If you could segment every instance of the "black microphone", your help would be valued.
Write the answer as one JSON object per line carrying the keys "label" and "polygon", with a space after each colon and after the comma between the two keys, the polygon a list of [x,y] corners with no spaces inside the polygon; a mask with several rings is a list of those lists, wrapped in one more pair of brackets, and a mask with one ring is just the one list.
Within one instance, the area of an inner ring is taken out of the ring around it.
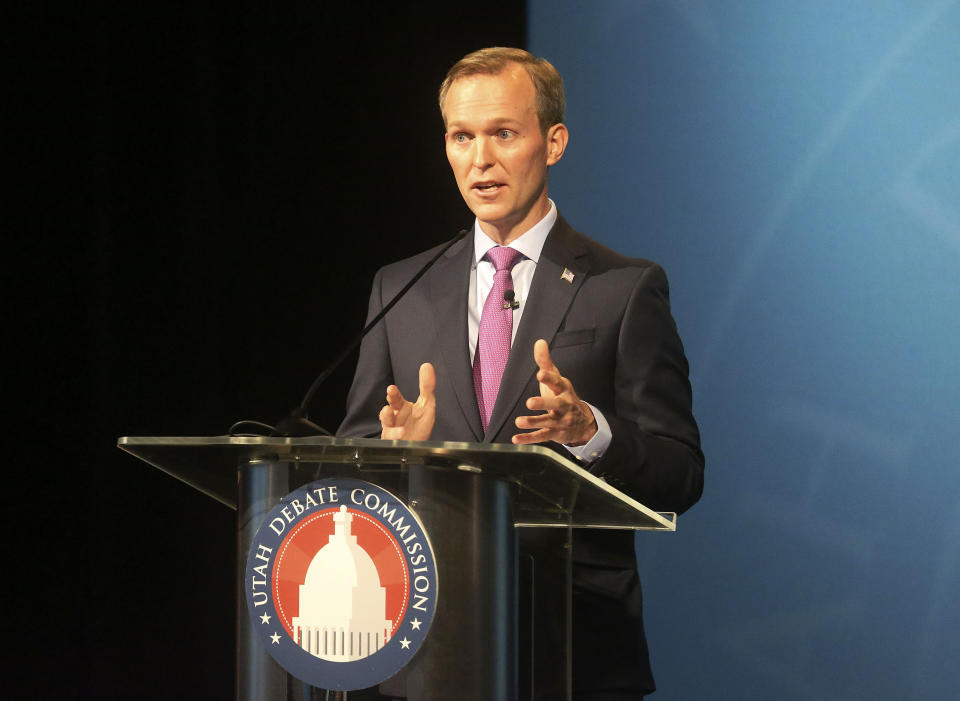
{"label": "black microphone", "polygon": [[320,386],[360,343],[369,332],[435,263],[443,255],[455,244],[464,238],[469,233],[466,229],[460,231],[455,237],[438,251],[383,308],[343,350],[335,359],[315,380],[299,405],[285,418],[281,420],[270,435],[277,436],[289,436],[296,437],[322,435],[329,436],[333,434],[309,420],[308,408]]}
{"label": "black microphone", "polygon": [[515,292],[513,289],[509,289],[504,292],[504,298],[503,309],[511,309],[515,310],[519,308],[520,304],[519,301],[515,300]]}

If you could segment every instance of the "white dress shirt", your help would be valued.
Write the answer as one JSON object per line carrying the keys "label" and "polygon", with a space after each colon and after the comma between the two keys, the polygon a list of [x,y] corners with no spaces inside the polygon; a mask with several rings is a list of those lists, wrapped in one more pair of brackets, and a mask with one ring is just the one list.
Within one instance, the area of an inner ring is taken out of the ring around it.
{"label": "white dress shirt", "polygon": [[[513,324],[511,341],[515,338],[536,269],[545,241],[557,218],[557,210],[552,200],[548,200],[551,206],[546,216],[526,232],[508,245],[523,254],[523,258],[515,264],[511,272],[516,301],[520,306],[513,311]],[[468,302],[468,326],[470,359],[472,365],[477,346],[481,315],[485,302],[493,286],[495,268],[492,262],[483,259],[488,250],[498,244],[487,236],[476,221],[474,227],[474,256],[471,268]],[[601,457],[609,445],[612,433],[608,423],[600,411],[588,403],[597,423],[597,432],[584,446],[564,446],[582,462],[590,462]],[[533,347],[528,351],[533,354]]]}

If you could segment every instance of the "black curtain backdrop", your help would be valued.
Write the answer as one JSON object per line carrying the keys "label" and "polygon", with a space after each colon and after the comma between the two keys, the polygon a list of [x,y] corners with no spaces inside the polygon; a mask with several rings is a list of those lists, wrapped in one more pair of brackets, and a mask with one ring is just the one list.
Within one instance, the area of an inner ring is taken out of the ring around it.
{"label": "black curtain backdrop", "polygon": [[[435,92],[447,68],[464,53],[488,44],[523,46],[526,33],[524,3],[496,1],[469,8],[437,3],[79,3],[4,10],[3,161],[11,177],[3,196],[7,368],[2,380],[12,446],[2,512],[10,559],[4,569],[5,688],[28,698],[232,698],[234,691],[235,513],[116,449],[120,435],[218,435],[241,417],[275,422],[297,404],[314,377],[363,326],[370,281],[377,267],[445,240],[471,221],[446,164]],[[311,416],[332,430],[339,423],[355,359],[351,357],[329,381]]]}

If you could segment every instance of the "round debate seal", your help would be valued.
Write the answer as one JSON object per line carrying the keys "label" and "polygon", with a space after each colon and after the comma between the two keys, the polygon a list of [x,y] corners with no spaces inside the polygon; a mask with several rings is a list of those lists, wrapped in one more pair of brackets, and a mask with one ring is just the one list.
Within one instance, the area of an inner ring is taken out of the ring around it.
{"label": "round debate seal", "polygon": [[433,619],[437,594],[436,564],[427,533],[415,513],[391,493],[371,483],[353,479],[330,478],[308,484],[287,495],[267,515],[253,539],[246,563],[244,586],[252,625],[267,650],[288,673],[316,687],[340,690],[364,689],[386,680],[406,665],[423,643]]}

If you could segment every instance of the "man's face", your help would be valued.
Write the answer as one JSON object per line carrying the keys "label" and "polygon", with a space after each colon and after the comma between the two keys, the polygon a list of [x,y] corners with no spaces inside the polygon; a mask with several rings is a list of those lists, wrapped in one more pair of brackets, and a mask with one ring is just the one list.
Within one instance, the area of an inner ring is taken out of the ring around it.
{"label": "man's face", "polygon": [[[455,80],[449,88],[444,104],[446,153],[463,198],[487,234],[502,243],[508,243],[529,229],[547,213],[547,168],[559,159],[566,142],[566,131],[562,125],[553,125],[545,138],[541,131],[537,115],[535,89],[525,70],[514,63],[498,74],[468,76]],[[559,129],[563,130],[561,145],[552,135]]]}

